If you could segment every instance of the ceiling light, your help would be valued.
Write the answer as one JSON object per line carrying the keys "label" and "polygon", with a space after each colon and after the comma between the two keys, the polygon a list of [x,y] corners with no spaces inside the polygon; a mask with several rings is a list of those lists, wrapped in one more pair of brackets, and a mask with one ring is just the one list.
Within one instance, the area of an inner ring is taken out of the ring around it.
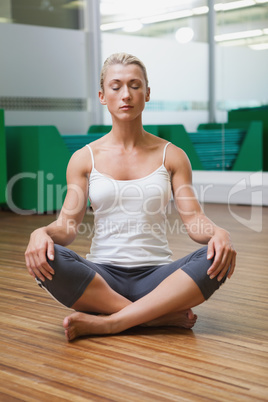
{"label": "ceiling light", "polygon": [[[130,26],[133,21],[133,27],[135,22],[139,21],[139,24],[150,24],[173,20],[186,18],[189,17],[207,14],[209,12],[209,8],[206,6],[201,6],[190,9],[185,9],[180,11],[164,13],[153,15],[141,17],[137,19],[129,20],[122,20],[118,22],[106,23],[101,25],[101,30],[106,31],[118,29],[123,29],[126,27]],[[217,3],[214,7],[215,11],[225,11],[238,9],[242,8],[249,7],[263,3],[267,3],[268,0],[238,0],[233,2],[223,3]],[[73,1],[73,3],[78,3],[82,4],[83,0],[78,1]]]}
{"label": "ceiling light", "polygon": [[245,31],[232,33],[217,35],[215,37],[215,41],[217,42],[228,41],[232,40],[249,38],[258,36],[262,36],[263,33],[262,30],[258,29],[257,30]]}
{"label": "ceiling light", "polygon": [[124,26],[123,31],[131,33],[129,32],[136,32],[140,30],[141,28],[142,30],[143,24],[138,20],[133,20],[131,21],[130,21]]}
{"label": "ceiling light", "polygon": [[126,21],[119,21],[121,22],[117,22],[102,24],[100,27],[101,31],[106,31],[110,30],[121,29],[125,27],[126,25]]}
{"label": "ceiling light", "polygon": [[181,11],[163,14],[160,14],[152,16],[141,18],[141,20],[140,21],[145,24],[154,23],[172,20],[189,17],[193,15],[193,12],[194,11],[186,9],[188,10],[183,10]]}
{"label": "ceiling light", "polygon": [[215,4],[214,9],[217,11],[227,11],[236,9],[241,8],[253,6],[257,3],[253,0],[240,0],[238,1],[231,2],[225,3],[221,3]]}
{"label": "ceiling light", "polygon": [[268,50],[268,43],[259,43],[261,44],[257,44],[249,45],[250,48],[254,50]]}
{"label": "ceiling light", "polygon": [[188,43],[193,39],[194,33],[193,29],[189,27],[183,27],[179,29],[178,29],[175,35],[176,39],[179,43],[184,44]]}
{"label": "ceiling light", "polygon": [[193,9],[193,13],[194,15],[198,15],[207,14],[209,11],[209,7],[205,6],[200,6],[202,7],[197,7]]}

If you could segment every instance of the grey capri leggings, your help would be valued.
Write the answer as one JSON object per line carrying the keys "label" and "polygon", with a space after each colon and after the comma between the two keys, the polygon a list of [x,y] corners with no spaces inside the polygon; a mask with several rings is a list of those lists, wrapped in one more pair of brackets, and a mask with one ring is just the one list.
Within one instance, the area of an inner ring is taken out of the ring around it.
{"label": "grey capri leggings", "polygon": [[96,273],[102,276],[111,288],[131,301],[135,301],[147,294],[160,284],[163,280],[177,270],[181,269],[185,272],[193,279],[200,289],[205,299],[208,299],[220,286],[225,281],[226,277],[220,282],[216,278],[210,279],[207,273],[212,261],[207,259],[207,248],[206,246],[180,259],[168,264],[156,266],[151,266],[135,268],[125,268],[110,265],[96,264],[81,257],[71,250],[59,245],[55,245],[55,255],[54,260],[49,262],[55,272],[51,281],[47,279],[41,281],[36,277],[37,284],[44,288],[58,301],[65,306],[70,307],[81,297],[86,288],[93,279]]}

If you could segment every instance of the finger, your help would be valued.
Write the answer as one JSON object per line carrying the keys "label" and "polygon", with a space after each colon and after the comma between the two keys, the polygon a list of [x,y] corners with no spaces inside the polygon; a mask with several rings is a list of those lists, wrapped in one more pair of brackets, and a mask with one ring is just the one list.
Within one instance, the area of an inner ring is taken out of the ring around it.
{"label": "finger", "polygon": [[219,273],[218,280],[222,280],[222,279],[227,273],[231,265],[232,259],[232,252],[226,250],[224,254],[224,256],[222,262],[221,269]]}
{"label": "finger", "polygon": [[216,276],[219,271],[220,273],[220,268],[222,264],[223,258],[223,250],[217,250],[216,253],[215,258],[212,264],[208,270],[207,273],[211,278],[212,279]]}
{"label": "finger", "polygon": [[[40,266],[39,267],[43,273],[48,279],[52,279],[52,276],[50,275],[54,275],[54,270],[51,266],[47,260],[46,253],[42,251],[42,253],[38,255],[39,261]],[[48,276],[46,275],[49,274]]]}
{"label": "finger", "polygon": [[39,271],[42,275],[44,277],[43,282],[46,278],[47,279],[51,281],[53,278],[52,274],[49,273],[51,272],[48,272],[45,268],[41,267],[39,270]]}
{"label": "finger", "polygon": [[31,276],[35,279],[36,277],[34,273],[31,268],[28,268],[28,271]]}
{"label": "finger", "polygon": [[232,257],[232,255],[228,255],[224,262],[223,261],[222,267],[217,276],[217,280],[220,281],[224,278],[228,271],[231,265]]}
{"label": "finger", "polygon": [[236,252],[235,252],[233,257],[230,269],[228,274],[228,278],[230,279],[234,272],[235,267],[236,263]]}
{"label": "finger", "polygon": [[53,279],[52,275],[45,269],[41,266],[38,266],[40,267],[34,269],[35,276],[39,279],[44,282],[46,279],[51,280]]}
{"label": "finger", "polygon": [[29,253],[27,257],[28,263],[27,267],[29,268],[31,272],[34,272],[36,267],[36,263],[34,257],[32,253]]}
{"label": "finger", "polygon": [[213,258],[214,254],[214,244],[213,242],[209,242],[208,245],[207,254],[207,258],[208,260]]}
{"label": "finger", "polygon": [[44,249],[40,249],[38,253],[33,253],[32,256],[33,262],[31,267],[35,274],[41,281],[45,281],[46,278],[50,280],[52,280],[52,273],[49,272],[52,270],[54,274],[54,271],[47,262],[46,255],[43,250]]}
{"label": "finger", "polygon": [[29,257],[27,257],[29,256],[25,254],[25,259],[26,265],[28,272],[31,276],[35,278],[34,272],[32,271]]}
{"label": "finger", "polygon": [[221,263],[218,267],[216,271],[214,271],[212,275],[209,277],[212,279],[217,276],[217,280],[220,281],[221,281],[227,273],[229,276],[230,271],[233,272],[234,268],[233,258],[236,253],[235,252],[233,249],[225,250]]}
{"label": "finger", "polygon": [[36,277],[42,281],[45,281],[45,277],[42,274],[42,267],[39,260],[38,255],[34,254],[32,254],[32,258],[33,262],[31,266],[32,269]]}
{"label": "finger", "polygon": [[39,264],[38,269],[40,273],[44,278],[43,280],[47,279],[52,280],[53,278],[54,271],[51,266],[50,266],[46,260],[42,260],[44,261],[40,261],[40,266]]}
{"label": "finger", "polygon": [[49,241],[48,243],[47,254],[48,259],[52,261],[54,260],[54,243],[53,241]]}

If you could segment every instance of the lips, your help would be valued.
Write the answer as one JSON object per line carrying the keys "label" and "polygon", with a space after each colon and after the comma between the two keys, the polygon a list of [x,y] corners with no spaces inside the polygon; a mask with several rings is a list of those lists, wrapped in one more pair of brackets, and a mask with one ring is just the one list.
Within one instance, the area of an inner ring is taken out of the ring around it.
{"label": "lips", "polygon": [[124,105],[119,108],[122,110],[126,110],[126,111],[131,109],[134,107],[130,105]]}

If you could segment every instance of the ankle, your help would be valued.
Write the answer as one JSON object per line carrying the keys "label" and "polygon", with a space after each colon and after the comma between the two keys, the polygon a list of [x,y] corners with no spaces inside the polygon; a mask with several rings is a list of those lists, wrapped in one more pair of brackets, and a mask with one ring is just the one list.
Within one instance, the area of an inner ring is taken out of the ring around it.
{"label": "ankle", "polygon": [[123,330],[120,325],[120,323],[117,317],[117,312],[106,317],[107,322],[106,323],[106,328],[108,332],[106,333],[111,334],[115,334],[120,332]]}

